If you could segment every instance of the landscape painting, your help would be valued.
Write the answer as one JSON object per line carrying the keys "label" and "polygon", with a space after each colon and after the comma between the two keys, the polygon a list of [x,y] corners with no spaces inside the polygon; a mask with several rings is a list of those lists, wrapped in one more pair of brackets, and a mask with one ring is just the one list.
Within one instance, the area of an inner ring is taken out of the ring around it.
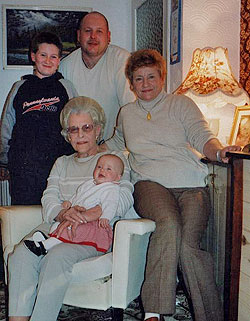
{"label": "landscape painting", "polygon": [[29,50],[30,42],[34,34],[43,31],[48,31],[56,33],[62,40],[64,49],[63,52],[63,56],[68,54],[77,47],[76,38],[76,32],[79,21],[82,17],[92,10],[91,8],[79,7],[75,8],[55,7],[39,7],[21,6],[3,5],[3,64],[4,68],[13,68],[26,67],[33,64],[29,60]]}

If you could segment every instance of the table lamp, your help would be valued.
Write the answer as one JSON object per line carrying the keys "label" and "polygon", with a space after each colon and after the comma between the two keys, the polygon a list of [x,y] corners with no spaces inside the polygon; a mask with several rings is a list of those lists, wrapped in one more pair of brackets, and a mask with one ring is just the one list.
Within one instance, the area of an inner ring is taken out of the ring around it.
{"label": "table lamp", "polygon": [[202,49],[196,49],[193,53],[192,61],[190,69],[185,79],[179,87],[175,90],[174,94],[182,94],[191,98],[198,106],[204,115],[208,122],[212,131],[220,139],[222,143],[226,144],[230,134],[233,121],[235,106],[242,106],[249,103],[249,96],[236,79],[233,74],[228,59],[228,49],[220,47],[213,48],[207,47]]}

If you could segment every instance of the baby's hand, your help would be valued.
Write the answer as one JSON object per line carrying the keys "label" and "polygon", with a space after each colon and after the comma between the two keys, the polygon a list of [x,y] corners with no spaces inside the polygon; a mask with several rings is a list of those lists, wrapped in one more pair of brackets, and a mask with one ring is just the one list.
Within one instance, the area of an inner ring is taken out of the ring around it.
{"label": "baby's hand", "polygon": [[72,204],[70,201],[64,201],[62,204],[62,208],[64,209],[68,209],[71,208]]}
{"label": "baby's hand", "polygon": [[110,227],[109,226],[109,220],[105,218],[100,218],[99,221],[99,227],[104,228]]}

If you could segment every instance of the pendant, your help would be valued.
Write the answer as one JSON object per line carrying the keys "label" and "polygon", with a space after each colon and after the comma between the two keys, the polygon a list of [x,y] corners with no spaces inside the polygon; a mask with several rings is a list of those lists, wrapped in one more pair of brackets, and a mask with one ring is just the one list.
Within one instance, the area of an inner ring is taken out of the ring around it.
{"label": "pendant", "polygon": [[147,120],[151,120],[151,115],[149,111],[147,114]]}

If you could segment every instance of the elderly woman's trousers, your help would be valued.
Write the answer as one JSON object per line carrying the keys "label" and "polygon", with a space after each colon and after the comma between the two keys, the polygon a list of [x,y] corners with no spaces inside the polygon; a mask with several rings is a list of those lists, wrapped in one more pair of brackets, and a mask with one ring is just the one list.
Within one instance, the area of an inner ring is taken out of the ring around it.
{"label": "elderly woman's trousers", "polygon": [[210,209],[210,205],[208,189],[204,187],[198,188],[172,188],[168,189],[157,183],[149,181],[140,181],[135,184],[134,198],[135,200],[135,209],[141,217],[151,219],[156,222],[156,230],[151,236],[148,251],[145,278],[141,294],[145,312],[153,312],[163,314],[171,314],[175,313],[176,294],[177,268],[178,264],[182,272],[186,287],[191,297],[196,321],[219,321],[223,320],[222,307],[214,278],[213,260],[209,253],[200,249],[200,243],[203,233],[207,226]]}
{"label": "elderly woman's trousers", "polygon": [[[10,255],[8,264],[9,276],[9,316],[31,316],[31,321],[56,321],[62,305],[65,293],[71,279],[71,273],[74,263],[78,262],[87,258],[101,255],[94,247],[72,244],[67,244],[63,243],[55,246],[44,256],[38,257],[27,249],[21,242],[15,249],[14,253]],[[41,228],[38,229],[48,232],[48,228]]]}

